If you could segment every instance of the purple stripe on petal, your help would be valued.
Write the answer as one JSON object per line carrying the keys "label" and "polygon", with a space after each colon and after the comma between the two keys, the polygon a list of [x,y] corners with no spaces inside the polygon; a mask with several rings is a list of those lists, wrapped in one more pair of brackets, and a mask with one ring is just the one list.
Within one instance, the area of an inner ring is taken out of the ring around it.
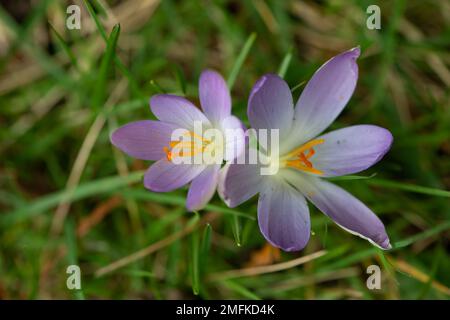
{"label": "purple stripe on petal", "polygon": [[202,109],[210,121],[214,123],[219,123],[223,119],[231,114],[231,99],[229,90],[225,81],[220,74],[212,70],[207,70],[202,72],[199,81],[199,96]]}
{"label": "purple stripe on petal", "polygon": [[356,61],[360,54],[360,48],[355,48],[338,55],[332,58],[318,69],[306,86],[301,95],[296,105],[294,125],[297,136],[298,144],[305,142],[315,137],[328,127],[341,112],[349,100],[352,95],[356,85],[358,77],[358,68]]}
{"label": "purple stripe on petal", "polygon": [[359,172],[368,168],[380,160],[391,147],[393,139],[392,135],[387,129],[372,125],[357,125],[333,131],[317,138],[324,139],[324,143],[314,147],[316,154],[310,159],[315,168],[323,172],[325,177],[336,176],[355,173]]}
{"label": "purple stripe on petal", "polygon": [[112,133],[111,138],[112,144],[122,150],[122,151],[135,158],[146,160],[158,160],[166,156],[165,155],[163,148],[169,146],[172,131],[176,129],[175,125],[158,121],[144,120],[129,123],[117,129]]}
{"label": "purple stripe on petal", "polygon": [[174,164],[165,158],[163,158],[152,165],[147,171],[144,176],[144,186],[149,189],[156,192],[166,192],[175,190],[187,184],[201,173],[206,167],[202,165],[180,164]]}
{"label": "purple stripe on petal", "polygon": [[203,170],[197,177],[193,179],[188,192],[186,206],[189,211],[197,211],[203,208],[211,199],[215,193],[219,175],[220,165],[210,165]]}
{"label": "purple stripe on petal", "polygon": [[268,74],[260,78],[254,86],[249,97],[247,114],[251,126],[255,129],[280,129],[280,138],[285,137],[289,132],[291,128],[294,113],[293,106],[293,100],[291,92],[286,82],[278,76],[273,74]]}
{"label": "purple stripe on petal", "polygon": [[310,237],[310,223],[309,210],[305,199],[301,193],[282,180],[266,179],[266,184],[260,195],[258,203],[258,221],[260,229],[265,238],[273,245],[280,248],[285,251],[298,251],[304,248],[308,242]]}
{"label": "purple stripe on petal", "polygon": [[221,197],[228,206],[233,208],[248,200],[260,191],[262,180],[260,173],[260,168],[258,165],[244,164],[227,164],[222,171],[219,184],[219,193]]}
{"label": "purple stripe on petal", "polygon": [[180,128],[184,128],[189,130],[193,130],[195,121],[199,121],[210,126],[211,124],[204,114],[193,104],[185,98],[174,95],[165,94],[154,95],[150,100],[150,106],[153,113],[158,119],[164,122],[175,124]]}
{"label": "purple stripe on petal", "polygon": [[[297,180],[291,181],[317,208],[328,216],[341,227],[353,234],[357,235],[384,249],[391,249],[390,242],[384,226],[380,219],[365,205],[359,200],[343,189],[336,185],[319,178],[303,175],[302,181]],[[291,178],[297,176],[299,175],[290,175]]]}

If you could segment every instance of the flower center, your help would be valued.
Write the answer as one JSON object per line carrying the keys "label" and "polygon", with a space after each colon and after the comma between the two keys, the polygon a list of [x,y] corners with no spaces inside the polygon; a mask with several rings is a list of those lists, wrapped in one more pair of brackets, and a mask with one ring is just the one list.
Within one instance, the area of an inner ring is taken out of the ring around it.
{"label": "flower center", "polygon": [[171,141],[168,147],[163,147],[164,152],[166,153],[166,157],[168,161],[172,161],[172,159],[177,158],[186,157],[190,157],[194,156],[199,153],[203,153],[208,146],[213,142],[191,131],[190,131],[182,135],[185,137],[181,140],[175,141]]}
{"label": "flower center", "polygon": [[316,139],[310,141],[296,149],[292,151],[283,157],[282,156],[281,161],[282,166],[287,167],[291,167],[303,171],[320,175],[324,174],[323,172],[313,167],[313,163],[308,159],[312,158],[315,153],[314,146],[324,143],[324,139]]}

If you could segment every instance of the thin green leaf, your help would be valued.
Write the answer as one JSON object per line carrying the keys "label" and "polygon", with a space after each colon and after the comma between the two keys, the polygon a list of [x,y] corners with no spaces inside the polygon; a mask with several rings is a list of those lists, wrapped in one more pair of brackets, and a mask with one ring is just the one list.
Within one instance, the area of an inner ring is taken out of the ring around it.
{"label": "thin green leaf", "polygon": [[[392,247],[391,251],[406,247],[420,240],[422,240],[450,229],[450,220],[433,228],[417,234],[411,237],[395,242]],[[327,266],[323,269],[337,269],[351,265],[359,262],[367,258],[371,257],[377,253],[379,249],[377,247],[373,247],[366,250],[360,251],[346,257],[340,259],[334,263],[327,264]]]}
{"label": "thin green leaf", "polygon": [[231,226],[232,230],[236,245],[239,247],[241,246],[241,224],[238,216],[234,216],[230,217],[231,222]]}
{"label": "thin green leaf", "polygon": [[97,79],[94,93],[93,97],[92,106],[94,110],[99,111],[101,106],[104,102],[106,95],[106,87],[107,79],[112,63],[115,53],[117,43],[120,32],[120,25],[115,25],[108,39],[105,53],[103,56],[100,67]]}
{"label": "thin green leaf", "polygon": [[68,45],[61,35],[60,35],[51,23],[49,23],[51,31],[52,31],[55,36],[58,43],[63,50],[67,55],[71,63],[77,71],[80,71],[78,63],[76,58],[72,50]]}
{"label": "thin green leaf", "polygon": [[284,78],[290,64],[292,57],[292,50],[290,49],[286,54],[282,61],[277,73],[282,78]]}
{"label": "thin green leaf", "polygon": [[[128,197],[139,200],[148,200],[153,201],[158,203],[185,206],[185,196],[182,196],[171,193],[164,194],[160,193],[155,193],[149,192],[143,189],[139,189],[137,190],[133,189],[124,190],[121,195],[126,198]],[[247,219],[256,220],[254,217],[242,212],[222,206],[207,204],[204,209],[221,213],[225,214],[236,215]]]}
{"label": "thin green leaf", "polygon": [[221,282],[223,285],[239,294],[248,299],[255,300],[260,300],[262,299],[244,287],[240,285],[235,282],[230,280],[226,280]]}
{"label": "thin green leaf", "polygon": [[393,181],[382,179],[377,178],[373,179],[368,179],[367,182],[372,185],[393,189],[397,189],[411,192],[424,194],[441,197],[450,197],[450,191],[432,188],[421,186],[405,183]]}
{"label": "thin green leaf", "polygon": [[[138,96],[142,97],[144,96],[132,75],[125,66],[122,62],[118,56],[114,56],[114,61],[116,65],[123,75],[128,79],[130,86],[133,90]],[[84,0],[85,5],[97,28],[101,36],[106,44],[108,41],[107,34],[100,20],[91,5],[88,0]]]}
{"label": "thin green leaf", "polygon": [[191,239],[191,274],[192,288],[194,295],[198,295],[200,290],[200,280],[199,259],[199,238],[198,231],[194,231],[192,234]]}
{"label": "thin green leaf", "polygon": [[338,176],[340,177],[334,177],[328,178],[328,180],[333,181],[342,181],[361,180],[370,179],[374,177],[375,177],[377,173],[374,173],[369,176],[350,175]]}
{"label": "thin green leaf", "polygon": [[96,26],[100,34],[105,41],[106,43],[107,39],[107,35],[105,30],[101,22],[91,4],[88,0],[84,0],[84,2],[88,12],[93,19]]}
{"label": "thin green leaf", "polygon": [[154,273],[148,271],[142,270],[125,270],[123,273],[129,276],[135,277],[146,278],[154,278],[156,277]]}
{"label": "thin green leaf", "polygon": [[393,246],[393,249],[399,249],[410,245],[420,240],[422,240],[447,230],[450,229],[450,221],[448,221],[437,225],[434,227],[423,232],[407,238],[403,240],[395,242],[392,246]]}
{"label": "thin green leaf", "polygon": [[186,79],[184,73],[181,68],[177,65],[174,65],[173,67],[176,79],[177,79],[178,85],[180,86],[181,92],[184,94],[182,95],[186,95],[187,89],[187,84]]}
{"label": "thin green leaf", "polygon": [[256,33],[252,33],[248,38],[245,43],[234,64],[228,77],[227,82],[229,89],[231,90],[234,85],[234,84],[242,66],[246,58],[249,53],[252,46],[256,38]]}
{"label": "thin green leaf", "polygon": [[155,92],[160,93],[166,93],[164,89],[154,80],[150,80],[150,85],[151,85]]}
{"label": "thin green leaf", "polygon": [[125,177],[115,176],[101,179],[79,185],[75,190],[65,190],[57,192],[41,197],[34,201],[11,212],[0,216],[0,224],[5,225],[10,225],[32,217],[33,216],[47,211],[60,203],[62,199],[66,199],[72,202],[85,198],[114,191],[127,185],[142,180],[143,172],[134,172]]}
{"label": "thin green leaf", "polygon": [[[78,263],[77,243],[76,242],[75,225],[72,219],[67,219],[64,226],[67,251],[67,257],[69,265],[77,265]],[[73,293],[76,299],[81,300],[85,299],[83,291],[81,290],[74,290]]]}
{"label": "thin green leaf", "polygon": [[[203,234],[202,239],[201,256],[202,254],[203,259],[206,258],[209,253],[209,252],[211,245],[211,240],[212,228],[210,224],[206,224]],[[205,261],[204,261],[205,263],[207,262]]]}
{"label": "thin green leaf", "polygon": [[[63,69],[41,49],[41,47],[36,45],[26,37],[22,37],[22,30],[12,17],[9,16],[8,12],[4,10],[2,6],[0,6],[0,19],[13,33],[18,42],[16,42],[18,46],[23,48],[29,55],[34,57],[34,58],[42,68],[56,79],[62,85],[73,90],[78,87],[77,83],[71,79]],[[6,64],[9,59],[8,53],[0,62],[0,71]]]}

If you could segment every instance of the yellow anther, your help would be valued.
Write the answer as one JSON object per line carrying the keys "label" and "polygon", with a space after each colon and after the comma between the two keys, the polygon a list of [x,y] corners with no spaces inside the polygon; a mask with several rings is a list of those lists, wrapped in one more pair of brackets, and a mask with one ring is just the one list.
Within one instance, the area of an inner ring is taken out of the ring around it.
{"label": "yellow anther", "polygon": [[285,166],[291,167],[299,170],[320,175],[324,173],[323,172],[313,167],[313,163],[309,160],[315,153],[314,146],[324,143],[324,139],[316,139],[310,141],[296,149],[292,151],[282,158],[284,161]]}
{"label": "yellow anther", "polygon": [[170,161],[172,160],[174,155],[172,151],[176,148],[182,149],[175,153],[175,155],[181,157],[189,156],[193,156],[199,153],[202,153],[205,149],[211,142],[210,140],[206,139],[199,135],[195,133],[190,131],[185,133],[184,135],[195,139],[188,141],[170,141],[169,147],[163,147],[163,150],[166,154],[167,160]]}

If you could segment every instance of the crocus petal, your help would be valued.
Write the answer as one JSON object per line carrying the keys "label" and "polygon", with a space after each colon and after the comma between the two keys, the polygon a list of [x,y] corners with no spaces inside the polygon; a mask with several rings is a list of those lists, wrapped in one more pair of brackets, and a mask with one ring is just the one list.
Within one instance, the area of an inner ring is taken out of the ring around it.
{"label": "crocus petal", "polygon": [[200,174],[205,169],[205,165],[179,164],[174,164],[165,158],[163,158],[152,165],[147,171],[144,176],[144,186],[149,189],[156,192],[166,192],[175,190],[185,185]]}
{"label": "crocus petal", "polygon": [[260,166],[253,164],[227,164],[222,170],[219,185],[219,194],[225,203],[232,208],[248,200],[260,191],[262,180],[260,173]]}
{"label": "crocus petal", "polygon": [[316,153],[311,159],[315,168],[321,171],[328,177],[356,173],[368,168],[380,160],[391,147],[393,139],[392,135],[387,129],[372,125],[357,125],[333,131],[321,136],[316,139],[323,139],[324,142],[314,147]]}
{"label": "crocus petal", "polygon": [[153,96],[150,100],[150,106],[153,113],[158,119],[164,122],[175,124],[180,128],[184,128],[189,130],[193,130],[195,121],[199,121],[203,124],[211,125],[209,121],[203,113],[198,108],[185,98],[168,94],[161,94]]}
{"label": "crocus petal", "polygon": [[158,121],[144,120],[129,123],[117,129],[111,134],[111,143],[132,157],[144,160],[158,160],[166,156],[163,148],[169,146],[172,131],[176,129],[175,125]]}
{"label": "crocus petal", "polygon": [[356,61],[360,54],[360,48],[355,48],[338,55],[332,58],[318,69],[306,86],[301,95],[296,105],[294,125],[296,134],[297,143],[303,143],[318,135],[330,125],[341,112],[349,100],[352,95],[356,85],[358,77],[358,68]]}
{"label": "crocus petal", "polygon": [[365,205],[359,200],[343,189],[336,185],[319,178],[314,177],[303,174],[291,174],[286,176],[288,180],[298,189],[320,210],[332,219],[342,228],[351,233],[359,236],[369,241],[373,244],[383,249],[391,249],[390,242],[384,226],[380,219]]}
{"label": "crocus petal", "polygon": [[219,123],[223,119],[231,114],[231,97],[226,82],[220,74],[211,70],[205,70],[201,75],[199,81],[199,96],[202,109],[210,121],[214,123]]}
{"label": "crocus petal", "polygon": [[272,177],[265,179],[266,183],[259,197],[258,206],[258,221],[260,229],[265,238],[273,245],[287,251],[298,251],[304,248],[308,242],[310,237],[310,223],[309,210],[305,199],[302,194],[284,181]]}
{"label": "crocus petal", "polygon": [[244,150],[245,146],[245,128],[242,123],[237,117],[233,116],[228,116],[222,120],[221,125],[222,131],[224,134],[225,151],[224,158],[225,161],[230,161],[240,156]]}
{"label": "crocus petal", "polygon": [[205,168],[197,177],[193,179],[188,192],[186,206],[189,211],[196,211],[201,209],[210,201],[213,196],[215,192],[218,180],[219,175],[220,165],[210,165]]}
{"label": "crocus petal", "polygon": [[286,82],[278,76],[273,74],[267,74],[258,80],[254,86],[250,94],[248,104],[248,118],[251,125],[255,130],[262,129],[280,129],[279,134],[281,140],[290,132],[294,112],[293,107],[293,100],[291,92]]}

